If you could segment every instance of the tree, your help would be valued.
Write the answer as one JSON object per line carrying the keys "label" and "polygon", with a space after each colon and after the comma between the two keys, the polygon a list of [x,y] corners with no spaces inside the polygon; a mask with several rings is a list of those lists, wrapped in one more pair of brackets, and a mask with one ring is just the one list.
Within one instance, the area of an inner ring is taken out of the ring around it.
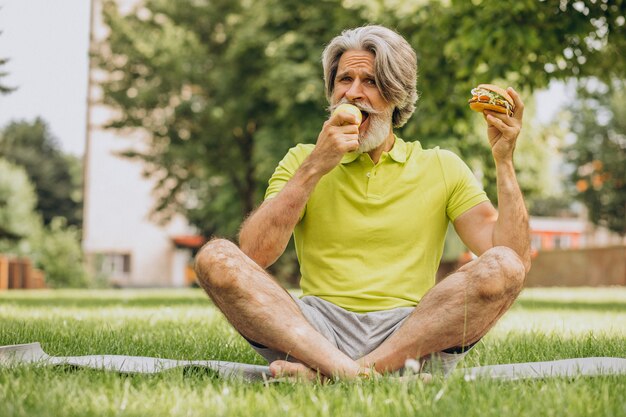
{"label": "tree", "polygon": [[578,197],[588,209],[590,220],[594,223],[608,228],[622,235],[626,235],[626,109],[623,105],[626,101],[626,80],[614,80],[610,86],[599,82],[595,78],[582,81],[578,99],[571,107],[571,130],[576,136],[576,140],[567,153],[568,160],[578,168],[572,173],[572,179],[579,193]]}
{"label": "tree", "polygon": [[90,282],[83,265],[79,230],[73,226],[68,226],[65,219],[61,217],[54,217],[48,226],[44,227],[41,217],[36,211],[37,199],[34,186],[30,181],[24,168],[10,163],[0,157],[0,253],[22,256],[26,256],[33,260],[35,265],[45,271],[47,285],[54,287],[86,287]]}
{"label": "tree", "polygon": [[[15,90],[15,88],[8,87],[4,84],[0,84],[0,94],[7,94]],[[0,68],[5,65],[9,60],[5,58],[0,58]],[[3,78],[8,75],[8,72],[4,71],[0,71],[0,79]]]}
{"label": "tree", "polygon": [[26,238],[36,233],[39,227],[40,221],[34,210],[36,205],[36,196],[34,188],[23,168],[12,164],[0,157],[0,252],[13,252],[20,254],[27,249],[20,243]]}
{"label": "tree", "polygon": [[160,201],[155,210],[165,213],[180,211],[208,235],[215,233],[233,237],[243,217],[257,204],[273,167],[290,146],[298,142],[314,142],[325,115],[320,57],[324,44],[344,28],[379,21],[406,36],[418,52],[421,98],[415,117],[398,133],[409,140],[419,139],[426,147],[438,145],[456,150],[463,157],[480,165],[486,183],[493,184],[494,169],[484,134],[474,131],[476,115],[467,109],[470,88],[481,82],[510,83],[524,87],[525,93],[546,85],[549,80],[587,75],[610,76],[624,73],[626,59],[620,53],[626,45],[623,1],[571,2],[547,2],[524,0],[514,2],[468,2],[464,0],[420,2],[399,2],[394,0],[351,2],[329,0],[312,4],[293,0],[240,0],[186,1],[146,0],[124,17],[112,2],[105,4],[105,21],[111,30],[96,57],[98,65],[110,76],[102,85],[105,103],[120,111],[120,116],[109,127],[119,129],[141,129],[149,133],[150,146],[147,151],[126,153],[147,162],[146,174],[159,178]]}
{"label": "tree", "polygon": [[[5,78],[8,74],[8,72],[4,71],[1,70],[1,68],[9,62],[9,59],[5,58],[0,58],[0,79]],[[0,95],[8,94],[9,93],[15,90],[15,88],[13,87],[9,87],[5,85],[2,83],[0,83]],[[2,34],[1,30],[0,32],[0,36]]]}
{"label": "tree", "polygon": [[[422,92],[416,113],[401,133],[407,138],[418,138],[427,147],[440,146],[455,150],[482,176],[483,183],[492,201],[496,201],[495,186],[495,171],[489,148],[485,142],[483,128],[477,129],[472,118],[477,117],[466,109],[470,89],[479,83],[488,82],[505,85],[513,85],[524,97],[528,106],[531,94],[535,89],[545,87],[550,80],[593,75],[604,78],[626,74],[626,60],[621,51],[625,49],[626,30],[623,14],[626,5],[625,1],[571,2],[545,2],[530,0],[511,2],[498,2],[453,0],[449,2],[416,2],[395,14],[385,14],[385,22],[407,35],[418,54],[419,87]],[[529,138],[529,119],[527,115],[523,133],[528,139],[524,156],[517,152],[516,163],[526,198],[540,197],[541,192],[531,186],[533,182],[524,180],[532,170],[541,175],[533,164],[531,154],[541,158],[542,143],[534,141],[539,135]]]}
{"label": "tree", "polygon": [[70,225],[80,226],[82,217],[81,180],[75,176],[77,170],[75,165],[80,163],[78,159],[63,154],[57,141],[51,134],[45,122],[38,117],[34,122],[19,121],[9,123],[0,133],[0,155],[11,163],[24,167],[37,193],[37,209],[41,214],[45,225],[49,224],[54,217],[65,217]]}
{"label": "tree", "polygon": [[148,0],[128,16],[121,16],[112,2],[105,5],[105,19],[112,31],[96,59],[101,68],[116,76],[103,83],[105,103],[122,110],[122,116],[109,126],[113,128],[140,128],[150,133],[151,145],[146,153],[128,152],[126,156],[142,158],[146,163],[146,174],[160,179],[161,200],[156,210],[168,214],[168,209],[181,211],[207,234],[234,235],[242,218],[254,208],[260,198],[262,189],[277,161],[287,148],[298,142],[310,142],[315,140],[320,122],[324,119],[324,96],[319,59],[323,46],[321,39],[330,39],[338,26],[352,26],[364,23],[357,15],[337,11],[335,2],[324,2],[307,5],[297,1],[268,0],[256,2],[226,0],[173,2],[157,0]]}
{"label": "tree", "polygon": [[84,267],[82,250],[80,244],[80,230],[74,226],[68,226],[65,217],[54,217],[47,227],[39,229],[39,233],[32,235],[30,239],[32,250],[30,255],[37,266],[45,271],[47,286],[55,288],[66,287],[77,288],[89,286],[91,282]]}

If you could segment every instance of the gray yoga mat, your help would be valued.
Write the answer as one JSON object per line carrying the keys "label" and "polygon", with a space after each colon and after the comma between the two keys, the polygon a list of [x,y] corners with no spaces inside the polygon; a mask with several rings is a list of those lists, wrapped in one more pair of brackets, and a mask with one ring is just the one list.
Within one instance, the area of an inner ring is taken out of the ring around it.
{"label": "gray yoga mat", "polygon": [[[45,354],[39,342],[0,347],[0,366],[13,366],[21,364],[36,363],[46,365],[67,365],[92,368],[125,373],[155,373],[178,367],[198,367],[212,370],[225,379],[242,379],[248,381],[264,381],[271,377],[268,366],[255,365],[223,361],[193,361],[117,355],[100,355],[57,357]],[[592,357],[590,358],[578,358],[552,361],[494,365],[459,369],[455,371],[463,374],[465,379],[469,381],[484,378],[504,380],[535,379],[546,378],[626,374],[626,358]]]}
{"label": "gray yoga mat", "polygon": [[250,381],[263,380],[271,376],[268,366],[255,365],[231,362],[207,360],[203,361],[177,360],[147,357],[116,355],[97,355],[58,357],[51,356],[44,352],[39,342],[33,343],[0,347],[0,366],[12,366],[20,364],[36,363],[46,365],[67,365],[92,368],[125,373],[144,373],[151,374],[178,367],[190,368],[195,367],[206,368],[216,372],[222,379],[234,379],[238,378]]}

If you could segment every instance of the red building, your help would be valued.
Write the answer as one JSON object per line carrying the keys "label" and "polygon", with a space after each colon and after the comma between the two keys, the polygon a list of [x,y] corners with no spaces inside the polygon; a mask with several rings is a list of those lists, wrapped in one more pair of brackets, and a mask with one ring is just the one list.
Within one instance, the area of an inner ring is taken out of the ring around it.
{"label": "red building", "polygon": [[531,243],[534,251],[560,249],[573,249],[585,247],[586,243],[586,232],[588,228],[587,222],[581,219],[569,218],[535,217],[531,217],[530,221],[531,235]]}

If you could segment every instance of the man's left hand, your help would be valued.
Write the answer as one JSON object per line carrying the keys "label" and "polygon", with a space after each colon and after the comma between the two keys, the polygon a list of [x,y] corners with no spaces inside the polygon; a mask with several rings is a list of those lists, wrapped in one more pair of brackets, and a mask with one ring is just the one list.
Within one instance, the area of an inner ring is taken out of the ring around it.
{"label": "man's left hand", "polygon": [[515,105],[515,109],[511,116],[501,113],[485,110],[483,114],[488,125],[487,133],[492,149],[493,158],[497,161],[503,161],[512,160],[513,154],[518,136],[521,131],[524,105],[519,95],[513,88],[509,87],[507,91],[514,101]]}

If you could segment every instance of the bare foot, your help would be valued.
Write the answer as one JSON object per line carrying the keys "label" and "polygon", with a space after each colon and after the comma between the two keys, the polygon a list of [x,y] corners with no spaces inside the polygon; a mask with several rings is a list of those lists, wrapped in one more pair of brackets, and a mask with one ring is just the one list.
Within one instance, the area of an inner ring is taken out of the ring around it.
{"label": "bare foot", "polygon": [[368,368],[361,368],[358,374],[350,377],[345,376],[332,379],[316,371],[301,363],[284,361],[285,360],[276,360],[270,364],[270,372],[275,382],[318,382],[325,383],[329,382],[333,379],[356,380],[364,380],[374,378],[380,376],[376,372]]}
{"label": "bare foot", "polygon": [[282,360],[276,360],[270,364],[270,371],[274,379],[282,381],[297,382],[311,382],[316,381],[319,377],[322,381],[326,381],[326,378],[312,369],[301,363],[290,362]]}

